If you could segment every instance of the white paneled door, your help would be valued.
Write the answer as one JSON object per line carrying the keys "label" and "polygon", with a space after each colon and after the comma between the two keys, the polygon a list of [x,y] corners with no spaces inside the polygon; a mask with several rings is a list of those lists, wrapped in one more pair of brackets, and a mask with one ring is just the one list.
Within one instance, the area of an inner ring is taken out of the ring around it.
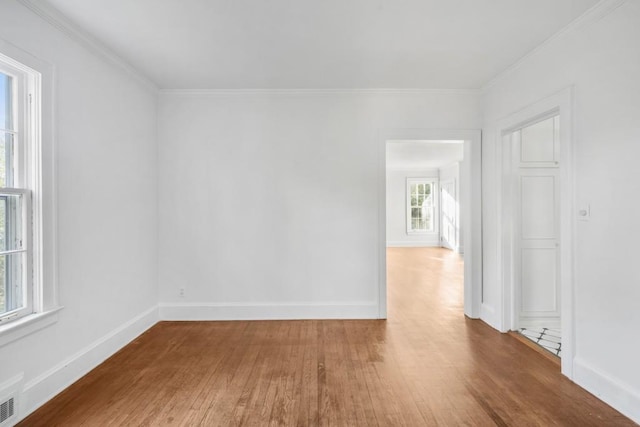
{"label": "white paneled door", "polygon": [[514,195],[516,220],[514,224],[514,259],[515,307],[521,327],[540,325],[553,326],[560,326],[560,197],[559,128],[559,117],[555,116],[520,129],[512,133],[514,171],[515,177]]}

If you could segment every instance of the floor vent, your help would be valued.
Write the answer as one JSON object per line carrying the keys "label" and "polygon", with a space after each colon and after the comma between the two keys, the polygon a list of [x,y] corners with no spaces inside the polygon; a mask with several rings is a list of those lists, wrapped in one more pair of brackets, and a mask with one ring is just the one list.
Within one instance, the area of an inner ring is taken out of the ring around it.
{"label": "floor vent", "polygon": [[15,414],[15,401],[14,397],[11,397],[1,403],[0,404],[0,426],[10,425],[9,424]]}

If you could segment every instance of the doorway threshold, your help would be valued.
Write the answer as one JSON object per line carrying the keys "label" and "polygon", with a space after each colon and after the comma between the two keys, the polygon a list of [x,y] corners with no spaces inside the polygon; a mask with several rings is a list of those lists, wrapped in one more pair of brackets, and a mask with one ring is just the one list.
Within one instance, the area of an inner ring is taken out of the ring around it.
{"label": "doorway threshold", "polygon": [[517,331],[510,331],[509,334],[521,342],[539,353],[549,360],[560,366],[561,360],[560,358],[562,350],[561,345],[561,335],[559,329],[545,328],[542,327],[538,328],[522,328]]}

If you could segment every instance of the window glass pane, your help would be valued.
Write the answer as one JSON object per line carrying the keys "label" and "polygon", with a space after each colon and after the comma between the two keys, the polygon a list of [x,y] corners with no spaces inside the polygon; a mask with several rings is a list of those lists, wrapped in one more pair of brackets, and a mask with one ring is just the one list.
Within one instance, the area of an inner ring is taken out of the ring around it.
{"label": "window glass pane", "polygon": [[420,214],[421,210],[420,208],[412,208],[411,211],[411,215],[412,219],[416,219],[420,218]]}
{"label": "window glass pane", "polygon": [[14,163],[15,159],[14,152],[14,135],[10,134],[11,133],[0,132],[0,187],[14,187],[14,174],[15,170]]}
{"label": "window glass pane", "polygon": [[21,195],[8,195],[0,193],[0,252],[5,251],[18,250],[23,248],[23,236],[22,217],[23,201]]}
{"label": "window glass pane", "polygon": [[13,130],[12,109],[12,95],[11,91],[12,85],[12,77],[2,73],[0,73],[0,129],[6,129]]}
{"label": "window glass pane", "polygon": [[0,315],[15,310],[25,307],[25,293],[23,275],[23,266],[26,254],[22,253],[16,253],[0,255]]}
{"label": "window glass pane", "polygon": [[409,231],[422,232],[429,232],[434,230],[433,223],[433,198],[432,194],[433,188],[433,183],[428,181],[415,181],[408,183],[409,191],[410,203],[408,207],[409,211]]}

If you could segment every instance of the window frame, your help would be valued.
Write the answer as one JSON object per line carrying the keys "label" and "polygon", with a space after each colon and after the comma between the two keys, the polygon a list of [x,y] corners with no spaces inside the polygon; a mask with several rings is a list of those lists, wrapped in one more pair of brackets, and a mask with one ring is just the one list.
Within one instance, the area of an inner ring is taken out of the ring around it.
{"label": "window frame", "polygon": [[58,312],[63,308],[58,304],[57,277],[57,259],[56,168],[54,94],[55,69],[53,65],[38,58],[23,50],[0,39],[0,66],[5,73],[19,78],[22,82],[18,86],[19,93],[13,101],[16,109],[20,121],[19,125],[25,139],[24,151],[20,161],[26,162],[22,168],[24,181],[20,185],[30,192],[30,197],[23,197],[23,202],[29,202],[30,213],[26,214],[29,225],[27,229],[30,250],[28,276],[32,281],[28,288],[31,292],[27,300],[31,302],[31,308],[0,322],[0,347],[39,330],[58,321]]}
{"label": "window frame", "polygon": [[[31,207],[32,194],[31,187],[33,183],[31,170],[34,166],[34,135],[32,125],[32,119],[35,115],[33,109],[33,97],[34,87],[33,83],[37,73],[33,70],[26,70],[24,66],[16,66],[15,61],[2,55],[0,59],[0,71],[11,78],[10,95],[10,105],[12,122],[8,129],[0,128],[5,135],[12,134],[12,154],[16,159],[14,164],[15,174],[8,187],[0,187],[0,196],[21,196],[22,201],[20,221],[22,240],[20,249],[0,251],[0,255],[5,255],[5,303],[8,302],[9,295],[8,288],[13,286],[13,281],[6,280],[10,277],[10,265],[7,261],[11,254],[25,253],[20,281],[22,303],[19,308],[0,313],[0,325],[34,313],[36,307],[33,262],[32,228],[31,223],[32,216]],[[9,204],[5,204],[5,218],[12,214],[9,211]]]}
{"label": "window frame", "polygon": [[[23,304],[20,308],[5,312],[0,314],[0,325],[34,313],[34,290],[32,260],[33,260],[32,233],[32,229],[30,219],[32,215],[31,208],[31,199],[32,193],[28,189],[0,187],[0,197],[7,196],[21,196],[23,205],[20,210],[21,217],[19,225],[23,238],[22,246],[18,249],[8,249],[4,251],[0,251],[0,255],[24,254],[24,262],[22,266],[22,275],[21,279],[23,282]],[[8,269],[10,265],[5,260],[5,280],[9,273]],[[5,294],[5,303],[7,300],[7,294]]]}
{"label": "window frame", "polygon": [[[412,177],[406,179],[406,204],[405,208],[406,212],[406,229],[407,235],[422,235],[437,234],[437,228],[436,217],[437,203],[436,196],[438,189],[437,187],[438,183],[438,179],[431,177],[418,177],[416,178]],[[414,229],[412,223],[412,214],[411,193],[411,187],[413,184],[417,185],[422,184],[428,184],[431,188],[431,208],[430,206],[431,214],[431,228],[426,230]]]}

